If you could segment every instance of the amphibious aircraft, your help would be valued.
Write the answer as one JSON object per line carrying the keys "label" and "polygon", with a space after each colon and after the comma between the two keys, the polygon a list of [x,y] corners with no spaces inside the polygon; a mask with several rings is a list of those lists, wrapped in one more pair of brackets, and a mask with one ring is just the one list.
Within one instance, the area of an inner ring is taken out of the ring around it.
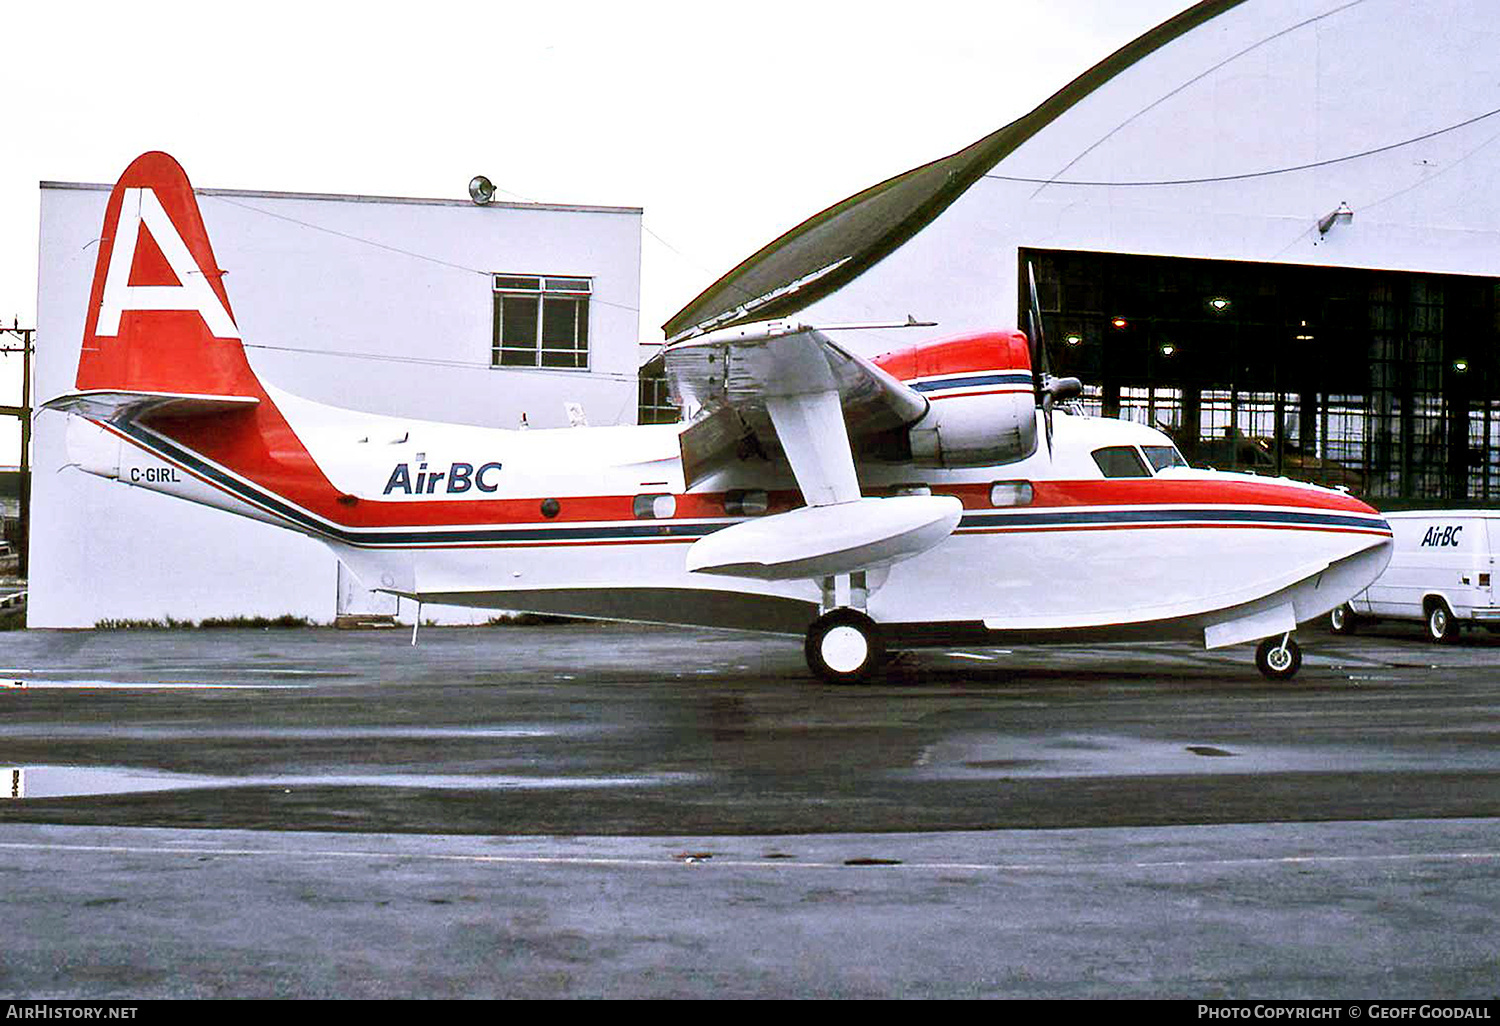
{"label": "amphibious aircraft", "polygon": [[190,183],[172,157],[148,152],[127,168],[108,201],[74,390],[44,404],[69,413],[70,458],[85,471],[296,530],[323,541],[368,587],[423,602],[629,620],[740,628],[802,635],[809,668],[828,682],[859,682],[878,670],[888,650],[931,645],[1007,645],[1020,641],[1124,641],[1192,637],[1213,648],[1261,639],[1256,663],[1269,678],[1290,678],[1301,663],[1293,628],[1340,606],[1378,577],[1391,556],[1391,528],[1375,510],[1347,494],[1295,482],[1188,468],[1167,435],[1139,424],[1070,414],[1060,408],[1079,382],[1049,374],[1034,286],[1028,332],[993,331],[927,342],[869,360],[834,339],[840,329],[780,321],[733,325],[682,339],[665,348],[665,374],[691,416],[684,424],[519,431],[394,418],[311,403],[260,379],[248,361]]}

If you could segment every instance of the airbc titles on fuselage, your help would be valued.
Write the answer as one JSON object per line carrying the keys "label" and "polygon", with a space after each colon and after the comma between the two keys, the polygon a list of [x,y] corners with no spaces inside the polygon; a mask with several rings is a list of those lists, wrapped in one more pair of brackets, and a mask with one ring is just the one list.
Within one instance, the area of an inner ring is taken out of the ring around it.
{"label": "airbc titles on fuselage", "polygon": [[445,470],[430,470],[427,461],[419,461],[414,474],[410,463],[396,464],[385,485],[382,494],[421,495],[439,494],[439,485],[443,494],[461,494],[476,490],[483,493],[495,493],[499,487],[497,479],[503,465],[499,462],[489,462],[477,465],[465,462],[454,462]]}

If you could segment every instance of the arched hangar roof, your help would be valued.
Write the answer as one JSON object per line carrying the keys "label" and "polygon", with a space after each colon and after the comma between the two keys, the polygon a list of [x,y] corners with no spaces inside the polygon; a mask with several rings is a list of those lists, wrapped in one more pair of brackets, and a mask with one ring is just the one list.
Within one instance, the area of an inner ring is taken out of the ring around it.
{"label": "arched hangar roof", "polygon": [[1203,0],[1144,34],[1089,69],[1028,114],[959,151],[879,183],[816,214],[751,255],[691,301],[662,327],[669,340],[702,325],[720,326],[746,319],[762,320],[790,314],[839,289],[895,250],[940,214],[994,166],[1062,114],[1131,65],[1244,0]]}

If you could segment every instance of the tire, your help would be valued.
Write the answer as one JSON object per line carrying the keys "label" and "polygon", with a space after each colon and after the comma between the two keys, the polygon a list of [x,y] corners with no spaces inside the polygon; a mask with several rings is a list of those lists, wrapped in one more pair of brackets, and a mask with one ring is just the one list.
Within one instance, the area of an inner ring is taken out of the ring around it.
{"label": "tire", "polygon": [[1278,636],[1261,640],[1256,651],[1256,666],[1267,679],[1279,681],[1291,679],[1299,670],[1302,658],[1300,647],[1294,639],[1287,638],[1284,645]]}
{"label": "tire", "polygon": [[878,625],[867,616],[853,609],[841,608],[824,615],[808,629],[804,649],[808,665],[814,674],[827,683],[838,684],[852,684],[864,682],[881,666],[885,658],[884,640]]}
{"label": "tire", "polygon": [[1429,640],[1435,643],[1452,643],[1458,640],[1460,628],[1450,609],[1443,600],[1439,599],[1429,605],[1427,612],[1427,633]]}
{"label": "tire", "polygon": [[1340,635],[1347,635],[1355,633],[1357,617],[1347,603],[1333,610],[1329,615],[1329,625],[1332,633]]}

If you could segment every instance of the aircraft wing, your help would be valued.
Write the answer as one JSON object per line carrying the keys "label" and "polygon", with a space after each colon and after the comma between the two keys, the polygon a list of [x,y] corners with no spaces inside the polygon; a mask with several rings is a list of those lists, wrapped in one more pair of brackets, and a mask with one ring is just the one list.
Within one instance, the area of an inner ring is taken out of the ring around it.
{"label": "aircraft wing", "polygon": [[664,352],[665,373],[677,399],[701,412],[681,437],[687,484],[727,460],[784,451],[806,503],[804,507],[727,527],[695,542],[686,556],[689,571],[774,580],[822,578],[826,597],[833,577],[883,566],[921,554],[950,535],[962,517],[962,502],[951,496],[862,497],[854,463],[854,450],[923,417],[928,400],[870,362],[842,348],[817,329],[783,321],[730,327],[669,346]]}
{"label": "aircraft wing", "polygon": [[843,348],[818,329],[793,322],[769,321],[726,328],[670,345],[664,351],[665,374],[675,397],[688,409],[701,411],[682,436],[684,468],[689,484],[730,458],[785,452],[807,503],[814,507],[859,499],[853,453],[891,431],[919,420],[927,411],[927,399],[868,360]]}

